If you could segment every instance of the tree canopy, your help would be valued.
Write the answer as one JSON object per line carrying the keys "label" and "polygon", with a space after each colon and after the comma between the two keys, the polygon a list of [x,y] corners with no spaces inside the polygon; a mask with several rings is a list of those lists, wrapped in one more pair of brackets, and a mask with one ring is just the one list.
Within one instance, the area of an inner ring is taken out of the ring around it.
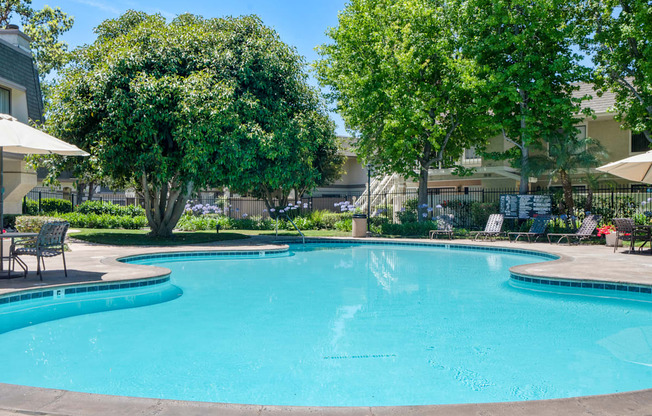
{"label": "tree canopy", "polygon": [[491,156],[511,159],[521,172],[520,193],[528,191],[528,167],[530,150],[542,147],[542,139],[555,136],[558,130],[569,132],[582,119],[579,115],[581,99],[573,98],[572,92],[579,87],[574,83],[588,78],[588,69],[580,65],[581,56],[574,52],[572,48],[576,38],[578,21],[574,2],[555,0],[543,0],[535,2],[524,0],[470,0],[460,2],[461,27],[464,53],[471,59],[475,60],[481,69],[483,78],[486,82],[483,89],[478,92],[495,123],[501,126],[503,137],[514,146],[504,154]]}
{"label": "tree canopy", "polygon": [[[63,139],[79,145],[92,153],[102,174],[122,186],[133,184],[143,193],[148,221],[154,235],[168,236],[183,212],[187,200],[195,190],[228,185],[238,188],[246,183],[272,181],[276,176],[261,178],[252,174],[258,167],[260,152],[264,150],[274,160],[292,170],[297,160],[285,159],[289,148],[312,138],[333,137],[332,129],[322,129],[323,119],[317,129],[313,121],[324,115],[312,90],[306,86],[301,59],[294,50],[281,42],[274,31],[266,27],[254,16],[218,19],[206,19],[191,15],[181,15],[168,24],[162,16],[129,11],[120,18],[106,21],[96,29],[98,37],[94,43],[74,51],[72,63],[62,73],[48,108],[50,131]],[[268,186],[281,187],[282,180]]]}
{"label": "tree canopy", "polygon": [[321,84],[330,88],[330,98],[334,101],[348,128],[356,137],[354,145],[364,164],[373,164],[379,173],[396,173],[419,179],[419,205],[423,207],[427,200],[427,185],[428,169],[440,165],[445,167],[454,166],[464,149],[484,142],[488,136],[490,121],[485,111],[477,105],[474,92],[478,86],[474,63],[459,53],[460,45],[456,37],[453,12],[445,2],[409,0],[352,0],[340,14],[338,26],[327,33],[334,42],[320,46],[318,50],[322,58],[315,66]]}
{"label": "tree canopy", "polygon": [[58,39],[62,34],[72,28],[74,18],[62,12],[60,8],[52,8],[46,5],[41,10],[36,10],[31,7],[31,0],[0,0],[0,27],[4,28],[11,23],[12,16],[17,16],[23,25],[22,31],[32,39],[31,46],[42,82],[51,71],[61,69],[67,60],[68,44]]}
{"label": "tree canopy", "polygon": [[602,91],[609,90],[616,92],[615,110],[618,119],[624,121],[624,126],[636,133],[643,133],[652,147],[652,4],[647,0],[589,0],[590,13],[586,21],[594,25],[590,26],[595,35],[588,39],[589,51],[593,53],[593,57],[596,68],[594,82]]}

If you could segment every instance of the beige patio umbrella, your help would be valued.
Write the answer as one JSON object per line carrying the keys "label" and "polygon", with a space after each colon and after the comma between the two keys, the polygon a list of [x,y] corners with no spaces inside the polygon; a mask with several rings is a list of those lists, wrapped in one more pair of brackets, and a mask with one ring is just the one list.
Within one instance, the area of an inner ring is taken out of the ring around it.
{"label": "beige patio umbrella", "polygon": [[597,168],[598,171],[609,173],[632,181],[652,184],[652,151],[648,151],[648,152],[630,157],[617,161],[613,162]]}
{"label": "beige patio umbrella", "polygon": [[[9,115],[0,113],[0,225],[4,225],[4,197],[3,174],[3,156],[4,150],[11,153],[28,154],[56,154],[70,156],[89,156],[89,154],[75,146],[67,143],[21,122]],[[0,237],[0,250],[2,250],[2,240]],[[2,270],[2,264],[0,261],[0,270]]]}

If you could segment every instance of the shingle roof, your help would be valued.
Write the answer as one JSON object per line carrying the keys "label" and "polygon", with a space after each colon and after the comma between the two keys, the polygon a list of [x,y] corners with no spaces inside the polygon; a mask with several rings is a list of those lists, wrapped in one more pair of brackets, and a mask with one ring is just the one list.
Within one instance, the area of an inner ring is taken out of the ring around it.
{"label": "shingle roof", "polygon": [[573,97],[581,97],[587,95],[591,96],[592,99],[582,102],[582,109],[587,108],[592,108],[596,115],[607,114],[609,109],[615,104],[615,93],[606,90],[600,97],[594,89],[593,84],[587,83],[578,83],[580,89],[573,92]]}

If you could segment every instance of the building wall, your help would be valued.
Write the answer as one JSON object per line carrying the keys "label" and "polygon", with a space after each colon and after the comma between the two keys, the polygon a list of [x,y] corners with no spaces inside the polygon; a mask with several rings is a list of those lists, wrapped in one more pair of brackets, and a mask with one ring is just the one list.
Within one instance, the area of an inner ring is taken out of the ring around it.
{"label": "building wall", "polygon": [[[0,29],[0,87],[10,91],[10,114],[23,123],[27,123],[31,120],[43,120],[43,105],[38,75],[29,46],[29,39],[17,29]],[[22,214],[22,199],[36,184],[36,173],[28,169],[24,161],[24,155],[4,153],[3,162],[3,179],[5,191],[4,198],[4,213]]]}
{"label": "building wall", "polygon": [[11,107],[12,115],[21,121],[26,123],[29,119],[34,120],[41,120],[43,113],[43,105],[37,71],[34,64],[31,52],[18,45],[12,44],[5,40],[5,36],[15,40],[17,30],[8,29],[0,30],[0,87],[11,90]]}

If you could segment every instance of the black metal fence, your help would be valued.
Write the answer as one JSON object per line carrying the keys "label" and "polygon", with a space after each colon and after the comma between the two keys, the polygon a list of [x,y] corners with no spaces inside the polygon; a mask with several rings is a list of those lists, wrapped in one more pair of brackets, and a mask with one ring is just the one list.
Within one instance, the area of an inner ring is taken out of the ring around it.
{"label": "black metal fence", "polygon": [[[306,215],[315,210],[326,210],[332,212],[360,211],[394,223],[418,220],[416,215],[424,215],[429,218],[442,214],[454,214],[456,226],[471,229],[483,227],[489,213],[498,212],[501,194],[517,194],[515,189],[451,188],[449,189],[429,189],[427,207],[418,211],[417,191],[411,189],[398,193],[380,193],[371,195],[369,206],[367,196],[353,193],[318,197],[305,197],[291,201],[288,207],[273,207],[277,209],[283,208],[293,215]],[[633,188],[605,188],[592,191],[583,187],[575,188],[573,192],[576,216],[580,217],[587,211],[600,215],[607,220],[616,217],[632,217],[652,210],[652,187],[638,186]],[[210,212],[216,212],[233,218],[270,217],[269,207],[263,201],[255,198],[222,196],[216,193],[201,193],[196,197],[189,201],[190,207],[201,204],[200,211],[208,205]],[[35,201],[38,205],[38,212],[43,211],[46,199],[57,199],[70,201],[69,209],[80,203],[75,192],[35,190],[28,193],[25,198],[25,204],[29,201]],[[143,205],[142,197],[121,193],[109,194],[104,193],[94,195],[93,200],[108,202],[120,205]],[[530,192],[539,195],[547,194],[552,196],[552,214],[557,215],[564,214],[562,189],[547,189]]]}

